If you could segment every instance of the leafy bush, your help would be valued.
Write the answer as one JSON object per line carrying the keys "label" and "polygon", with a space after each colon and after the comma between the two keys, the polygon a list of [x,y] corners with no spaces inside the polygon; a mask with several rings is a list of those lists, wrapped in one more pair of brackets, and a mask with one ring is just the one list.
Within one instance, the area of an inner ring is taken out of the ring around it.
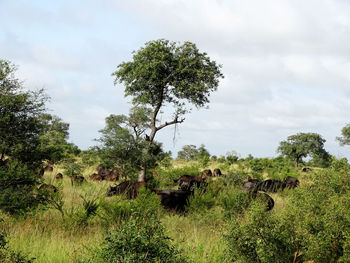
{"label": "leafy bush", "polygon": [[12,214],[23,214],[38,206],[41,203],[45,201],[44,196],[36,194],[35,187],[39,182],[38,176],[33,171],[29,169],[24,165],[20,163],[14,162],[10,162],[9,167],[5,166],[0,166],[0,209],[7,213]]}
{"label": "leafy bush", "polygon": [[1,233],[0,236],[0,262],[5,263],[30,263],[34,262],[35,259],[34,258],[30,258],[30,259],[25,255],[24,255],[20,252],[16,252],[14,251],[10,248],[6,239],[6,235],[5,233]]}
{"label": "leafy bush", "polygon": [[230,218],[234,216],[236,216],[241,213],[248,207],[250,203],[250,199],[248,194],[245,192],[241,190],[237,190],[236,188],[232,188],[222,193],[221,194],[219,200],[219,204],[224,208],[226,217]]}
{"label": "leafy bush", "polygon": [[165,230],[159,219],[161,209],[158,197],[146,190],[142,190],[137,198],[131,202],[131,213],[130,217],[122,222],[120,227],[116,231],[109,233],[99,248],[92,251],[90,257],[82,262],[92,262],[96,263],[101,262],[186,262],[186,259],[181,256],[180,252],[172,243],[169,237],[165,234]]}
{"label": "leafy bush", "polygon": [[174,186],[174,184],[173,180],[176,179],[185,174],[193,176],[198,176],[199,174],[199,166],[197,165],[193,165],[189,166],[185,166],[180,168],[165,168],[167,169],[161,168],[157,169],[157,179],[159,180],[161,188],[162,187],[170,187]]}
{"label": "leafy bush", "polygon": [[282,211],[276,212],[265,212],[263,208],[253,205],[240,216],[231,218],[229,233],[226,237],[228,248],[228,254],[231,259],[246,262],[298,262],[310,260],[317,262],[349,262],[350,258],[349,236],[350,214],[350,176],[345,173],[333,172],[329,170],[309,174],[310,182],[296,189],[284,193],[285,203]]}

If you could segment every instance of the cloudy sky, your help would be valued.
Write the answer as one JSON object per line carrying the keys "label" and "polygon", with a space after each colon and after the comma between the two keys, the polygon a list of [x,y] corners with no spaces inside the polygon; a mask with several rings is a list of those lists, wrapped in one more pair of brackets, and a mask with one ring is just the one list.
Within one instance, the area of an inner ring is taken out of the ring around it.
{"label": "cloudy sky", "polygon": [[123,86],[114,86],[111,74],[121,62],[131,60],[132,51],[137,50],[149,41],[164,38],[173,41],[192,41],[203,52],[222,65],[225,79],[221,81],[218,91],[212,94],[209,109],[194,110],[178,128],[168,127],[158,133],[156,139],[164,143],[165,148],[175,153],[185,144],[205,145],[211,154],[222,155],[235,149],[243,157],[250,153],[258,157],[274,157],[279,143],[290,135],[302,132],[317,132],[327,140],[325,148],[336,156],[350,158],[350,147],[340,147],[335,140],[344,126],[350,122],[350,1],[344,0],[186,0],[73,0],[50,1],[40,0],[0,0],[0,58],[9,60],[18,66],[17,75],[28,89],[44,88],[51,98],[47,106],[54,113],[70,124],[70,140],[83,149],[95,145],[93,139],[99,136],[98,130],[104,128],[104,119],[110,114],[128,114],[130,99],[124,97]]}

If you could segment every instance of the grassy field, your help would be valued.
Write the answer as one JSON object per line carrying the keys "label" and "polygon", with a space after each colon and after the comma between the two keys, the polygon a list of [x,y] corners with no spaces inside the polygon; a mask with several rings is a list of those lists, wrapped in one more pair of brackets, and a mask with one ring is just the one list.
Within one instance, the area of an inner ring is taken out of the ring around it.
{"label": "grassy field", "polygon": [[[203,194],[194,196],[188,209],[186,215],[161,210],[160,220],[165,229],[166,235],[172,239],[173,243],[190,262],[235,262],[230,255],[236,255],[237,262],[254,262],[244,258],[232,243],[228,242],[227,236],[234,236],[238,247],[240,242],[257,242],[253,248],[259,253],[260,240],[255,240],[256,236],[250,233],[249,229],[260,221],[255,222],[256,218],[261,217],[266,224],[261,225],[261,229],[265,229],[266,239],[271,237],[278,241],[279,237],[292,236],[287,244],[296,245],[295,251],[290,253],[292,259],[299,247],[306,244],[297,243],[304,238],[308,246],[313,246],[315,241],[310,229],[304,227],[305,221],[317,228],[319,224],[328,224],[328,216],[323,219],[315,217],[314,221],[307,221],[306,214],[311,217],[318,213],[308,208],[323,202],[321,198],[330,198],[334,189],[339,189],[345,179],[336,172],[333,177],[335,181],[328,185],[327,175],[322,175],[322,169],[317,169],[313,172],[308,174],[292,171],[300,180],[301,184],[298,190],[288,190],[270,194],[276,203],[272,211],[262,212],[246,206],[244,199],[246,195],[242,191],[242,182],[252,171],[241,164],[224,164],[211,161],[206,168],[198,162],[183,162],[173,161],[172,166],[168,168],[160,167],[154,173],[160,189],[177,188],[171,183],[172,179],[184,173],[194,173],[207,168],[212,169],[219,167],[227,177],[211,179],[207,191]],[[92,250],[99,246],[109,232],[120,227],[121,223],[130,217],[130,201],[118,196],[106,197],[107,188],[115,183],[103,181],[97,182],[89,180],[81,185],[71,185],[70,179],[66,176],[61,182],[53,178],[56,174],[63,171],[60,167],[55,167],[53,172],[46,173],[43,180],[58,187],[64,202],[63,210],[64,216],[57,210],[51,207],[43,207],[33,212],[25,218],[21,217],[16,218],[3,214],[0,227],[8,232],[9,245],[13,250],[18,251],[36,259],[36,262],[77,262]],[[84,205],[88,200],[98,204],[97,212],[89,217],[85,216]],[[328,195],[323,195],[324,189],[316,190],[317,195],[311,196],[313,192],[309,190],[315,182],[321,185],[325,185]],[[85,168],[83,175],[87,178],[94,172],[96,167]],[[337,198],[345,198],[342,202],[346,204],[348,195],[345,189],[340,195],[336,190]],[[291,224],[293,233],[286,234],[281,226]],[[265,169],[258,176],[265,178],[271,177],[271,171]],[[264,247],[264,251],[271,249],[275,252],[267,252],[276,257],[276,247],[272,246]],[[303,203],[297,204],[305,195],[308,199]],[[275,262],[264,256],[258,256],[268,262]],[[349,213],[345,211],[343,217],[350,217]],[[270,232],[272,224],[277,232]],[[330,205],[330,201],[325,199],[325,204]],[[329,232],[331,239],[335,233]],[[328,228],[321,226],[320,231]],[[332,205],[327,210],[336,208]],[[245,235],[246,240],[239,240]],[[336,241],[325,241],[331,244]],[[320,244],[325,240],[319,239]],[[320,260],[314,262],[328,262]],[[343,243],[348,241],[344,238]],[[344,224],[349,221],[344,220]]]}

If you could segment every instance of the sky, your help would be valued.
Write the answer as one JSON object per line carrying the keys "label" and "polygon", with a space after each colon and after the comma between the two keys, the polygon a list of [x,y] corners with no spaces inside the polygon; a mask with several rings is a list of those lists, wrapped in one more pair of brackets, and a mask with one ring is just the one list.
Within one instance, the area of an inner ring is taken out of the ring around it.
{"label": "sky", "polygon": [[197,146],[204,144],[211,154],[219,156],[234,150],[243,157],[251,154],[256,157],[274,157],[279,143],[291,135],[301,132],[316,132],[326,139],[325,149],[338,158],[345,157],[350,159],[350,146],[340,147],[335,137],[340,135],[342,127],[350,123],[350,1],[344,0],[178,0],[98,0],[64,0],[56,1],[34,0],[0,0],[0,59],[9,60],[18,67],[16,75],[27,89],[33,90],[43,88],[51,98],[47,105],[51,114],[57,115],[70,124],[70,140],[84,150],[96,144],[95,139],[100,136],[98,131],[104,127],[106,117],[112,114],[127,114],[131,106],[129,97],[124,97],[124,89],[122,85],[115,86],[112,74],[120,63],[132,60],[132,51],[137,51],[149,41],[163,39],[179,42],[189,41],[195,43],[201,52],[206,52],[211,59],[222,65],[222,71],[225,77],[220,83],[217,91],[211,94],[209,108],[194,110],[186,116],[185,122],[175,127],[170,125],[157,133],[156,140],[163,143],[165,150],[173,152],[173,157],[185,145],[192,144]]}

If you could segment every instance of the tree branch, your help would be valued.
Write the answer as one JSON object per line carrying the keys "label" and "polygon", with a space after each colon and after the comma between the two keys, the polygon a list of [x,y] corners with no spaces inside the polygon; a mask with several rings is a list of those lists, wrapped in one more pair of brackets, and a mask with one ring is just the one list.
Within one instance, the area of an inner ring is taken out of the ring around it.
{"label": "tree branch", "polygon": [[164,122],[166,123],[159,125],[161,126],[156,127],[156,131],[157,131],[167,126],[179,123],[181,123],[186,119],[184,118],[183,118],[179,120],[178,117],[174,117],[176,118],[172,121],[170,122]]}

